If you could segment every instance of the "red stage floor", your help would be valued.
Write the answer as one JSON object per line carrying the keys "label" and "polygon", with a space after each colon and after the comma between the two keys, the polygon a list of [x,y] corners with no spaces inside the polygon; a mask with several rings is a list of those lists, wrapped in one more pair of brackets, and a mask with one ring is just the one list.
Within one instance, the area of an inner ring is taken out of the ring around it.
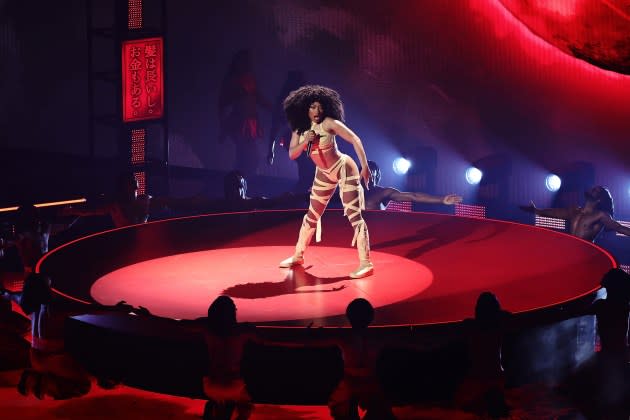
{"label": "red stage floor", "polygon": [[[123,299],[135,306],[144,306],[157,315],[188,319],[204,316],[211,300],[223,293],[230,295],[237,303],[239,320],[272,325],[345,325],[343,314],[347,303],[357,297],[368,298],[377,309],[374,325],[424,324],[457,321],[473,315],[476,298],[481,291],[495,292],[505,309],[515,312],[529,311],[572,300],[596,290],[602,274],[615,265],[609,254],[592,244],[558,232],[509,222],[422,213],[365,212],[371,237],[375,275],[355,281],[346,275],[357,265],[356,250],[349,246],[353,230],[339,211],[329,210],[323,217],[323,241],[308,248],[305,267],[293,270],[278,268],[276,263],[291,254],[303,212],[289,211],[206,216],[163,221],[112,231],[70,244],[68,249],[53,251],[42,266],[44,271],[68,265],[65,259],[74,258],[75,271],[88,272],[94,264],[104,265],[93,278],[80,279],[81,288],[97,302],[111,304]],[[120,248],[125,262],[109,263],[107,255],[95,261],[106,249],[97,250],[98,246]],[[66,282],[60,289],[69,295],[85,298],[72,292],[77,286]],[[207,245],[200,242],[214,236],[214,243]],[[53,265],[56,251],[64,257]],[[92,255],[93,262],[86,261],[86,255]]]}

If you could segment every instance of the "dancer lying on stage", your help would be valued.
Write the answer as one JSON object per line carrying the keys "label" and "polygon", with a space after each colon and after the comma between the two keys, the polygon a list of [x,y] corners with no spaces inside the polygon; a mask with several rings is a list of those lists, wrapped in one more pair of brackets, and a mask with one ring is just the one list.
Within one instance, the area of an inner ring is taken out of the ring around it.
{"label": "dancer lying on stage", "polygon": [[308,193],[299,194],[287,193],[273,197],[256,196],[252,197],[248,196],[248,185],[247,181],[239,171],[233,170],[224,176],[224,199],[217,202],[209,201],[205,206],[213,211],[223,211],[227,212],[240,211],[245,211],[274,208],[301,208],[308,199]]}
{"label": "dancer lying on stage", "polygon": [[[188,211],[208,207],[208,200],[200,197],[185,197],[181,198],[163,197],[155,197],[148,194],[138,194],[139,184],[133,172],[127,171],[122,173],[117,177],[114,196],[109,200],[101,205],[92,207],[65,207],[60,212],[60,216],[110,216],[113,224],[116,228],[147,222],[152,213],[167,211]],[[221,206],[219,211],[226,211]]]}
{"label": "dancer lying on stage", "polygon": [[370,160],[368,162],[371,175],[370,179],[369,188],[365,195],[365,208],[371,210],[384,210],[390,200],[397,201],[409,201],[419,203],[428,203],[450,205],[454,205],[462,202],[462,197],[455,194],[451,194],[443,196],[435,196],[420,192],[403,192],[391,187],[382,187],[379,185],[381,178],[381,172],[379,167],[375,162]]}
{"label": "dancer lying on stage", "polygon": [[612,196],[607,188],[600,186],[596,186],[585,192],[585,203],[583,207],[558,208],[538,209],[531,201],[529,206],[519,206],[522,210],[533,213],[541,216],[562,219],[569,221],[569,232],[573,235],[588,241],[594,241],[604,229],[613,231],[630,236],[630,228],[623,226],[612,218],[614,214],[614,208]]}
{"label": "dancer lying on stage", "polygon": [[88,216],[109,215],[115,227],[120,227],[147,222],[151,206],[153,205],[151,196],[146,194],[138,195],[139,184],[137,180],[132,172],[125,172],[118,176],[116,183],[116,189],[115,196],[110,202],[98,207],[92,208],[83,208],[67,207],[61,210],[60,214],[64,216],[70,215],[83,216]]}
{"label": "dancer lying on stage", "polygon": [[[354,236],[351,243],[357,246],[360,262],[358,268],[349,275],[353,278],[361,278],[373,274],[373,266],[369,256],[369,238],[367,226],[361,215],[364,204],[363,189],[361,185],[361,178],[368,189],[370,174],[366,155],[360,138],[344,124],[344,110],[339,94],[330,88],[313,85],[308,85],[291,92],[284,102],[284,107],[292,132],[289,153],[290,158],[295,160],[304,152],[312,159],[316,167],[315,177],[311,192],[309,209],[303,220],[294,255],[280,262],[280,267],[288,267],[304,263],[303,254],[315,233],[317,242],[321,239],[321,228],[320,219],[337,187],[339,185],[344,211],[354,229]],[[361,164],[361,171],[350,156],[340,153],[335,140],[337,135],[352,144]]]}

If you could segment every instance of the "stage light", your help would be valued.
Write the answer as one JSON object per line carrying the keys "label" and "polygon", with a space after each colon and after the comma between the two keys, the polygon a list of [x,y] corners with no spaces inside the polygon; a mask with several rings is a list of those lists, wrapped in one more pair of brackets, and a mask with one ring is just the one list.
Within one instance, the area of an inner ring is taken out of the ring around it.
{"label": "stage light", "polygon": [[[61,201],[49,202],[34,204],[34,207],[38,208],[55,206],[66,205],[72,204],[83,203],[87,201],[84,197],[79,199],[73,199]],[[0,208],[0,212],[5,212],[14,211],[18,210],[19,206],[13,206],[11,207]]]}
{"label": "stage light", "polygon": [[472,185],[479,184],[483,176],[483,175],[482,171],[475,167],[471,167],[466,170],[465,174],[466,180],[468,183]]}
{"label": "stage light", "polygon": [[398,175],[405,175],[411,166],[411,162],[405,158],[399,157],[394,160],[392,165],[394,173]]}
{"label": "stage light", "polygon": [[552,192],[558,191],[560,188],[562,183],[560,177],[554,174],[549,174],[545,179],[545,185],[547,189],[548,190]]}

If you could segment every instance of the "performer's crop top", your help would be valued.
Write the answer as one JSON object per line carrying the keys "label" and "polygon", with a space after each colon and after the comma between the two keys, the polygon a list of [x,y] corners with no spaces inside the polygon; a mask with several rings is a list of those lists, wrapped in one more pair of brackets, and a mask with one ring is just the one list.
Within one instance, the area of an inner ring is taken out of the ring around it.
{"label": "performer's crop top", "polygon": [[[316,134],[320,136],[319,139],[318,145],[314,145],[311,151],[312,154],[319,154],[320,151],[324,152],[325,151],[332,149],[336,147],[336,136],[329,133],[324,130],[321,123],[319,124],[311,123],[311,130],[315,131]],[[300,136],[303,140],[304,133]]]}

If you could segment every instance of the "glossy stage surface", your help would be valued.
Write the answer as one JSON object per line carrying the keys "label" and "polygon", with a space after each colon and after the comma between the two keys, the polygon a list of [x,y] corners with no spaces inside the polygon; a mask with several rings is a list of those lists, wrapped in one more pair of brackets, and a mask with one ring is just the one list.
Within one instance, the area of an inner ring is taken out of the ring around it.
{"label": "glossy stage surface", "polygon": [[358,265],[357,250],[350,247],[353,231],[341,211],[331,209],[324,214],[322,241],[307,249],[305,266],[292,269],[278,268],[278,262],[292,254],[304,211],[274,211],[211,215],[166,220],[109,231],[77,240],[52,251],[40,262],[39,270],[51,274],[57,291],[76,299],[111,304],[124,300],[135,306],[144,306],[156,315],[180,319],[192,319],[205,316],[209,304],[218,294],[227,294],[235,300],[238,310],[238,319],[262,325],[346,325],[344,315],[346,305],[355,297],[367,298],[376,308],[375,325],[419,325],[460,321],[473,315],[476,297],[483,291],[491,291],[497,295],[503,307],[513,312],[524,312],[557,305],[585,296],[598,288],[601,276],[616,263],[606,252],[590,243],[555,231],[507,222],[436,214],[372,211],[364,212],[370,234],[375,275],[362,279],[352,279],[347,275]]}

